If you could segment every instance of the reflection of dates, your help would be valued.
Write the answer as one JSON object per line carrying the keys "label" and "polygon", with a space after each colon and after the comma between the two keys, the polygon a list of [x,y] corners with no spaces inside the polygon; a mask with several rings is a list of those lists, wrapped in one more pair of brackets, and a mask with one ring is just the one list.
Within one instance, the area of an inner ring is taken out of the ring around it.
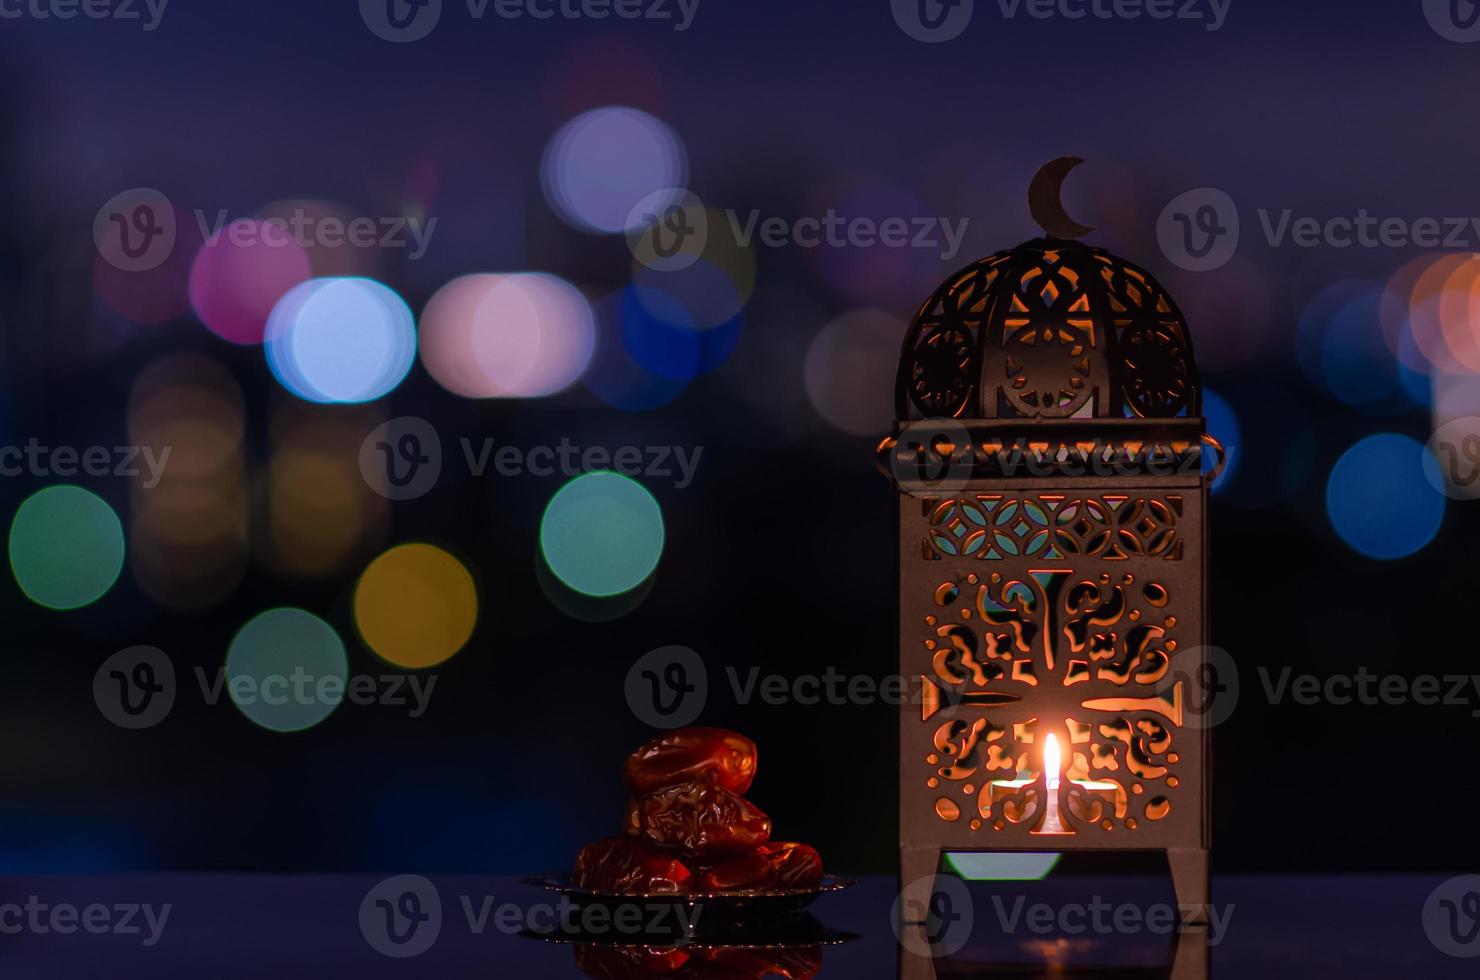
{"label": "reflection of dates", "polygon": [[751,851],[770,840],[771,819],[755,806],[736,794],[710,783],[694,782],[664,788],[635,800],[629,813],[629,830],[658,845],[678,849],[702,860],[721,860]]}
{"label": "reflection of dates", "polygon": [[731,859],[704,872],[699,879],[699,890],[707,892],[737,890],[766,890],[814,888],[820,884],[823,873],[821,858],[816,850],[804,844],[775,842],[760,847],[748,854]]}
{"label": "reflection of dates", "polygon": [[698,980],[760,980],[767,977],[779,977],[785,980],[809,980],[820,973],[822,966],[822,951],[818,945],[790,948],[715,948],[699,951],[697,958],[702,960],[702,967],[694,963],[681,975],[694,977]]}
{"label": "reflection of dates", "polygon": [[624,778],[629,788],[638,795],[681,783],[700,781],[712,782],[733,793],[744,794],[749,788],[756,772],[757,750],[752,741],[734,732],[713,728],[685,728],[654,739],[633,753],[625,763]]}
{"label": "reflection of dates", "polygon": [[690,954],[678,949],[637,946],[603,946],[588,944],[577,944],[574,948],[576,965],[584,974],[604,980],[640,980],[668,976],[677,972],[690,960]]}
{"label": "reflection of dates", "polygon": [[578,855],[573,881],[576,887],[592,891],[619,894],[680,894],[688,891],[692,873],[675,855],[638,838],[625,836],[598,841],[584,847]]}

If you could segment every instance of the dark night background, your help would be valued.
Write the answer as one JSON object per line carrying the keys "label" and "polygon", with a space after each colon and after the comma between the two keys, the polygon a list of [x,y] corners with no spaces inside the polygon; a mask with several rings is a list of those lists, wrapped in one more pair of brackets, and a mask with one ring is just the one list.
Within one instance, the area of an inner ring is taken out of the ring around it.
{"label": "dark night background", "polygon": [[[1464,109],[1480,78],[1480,49],[1438,37],[1418,3],[1234,1],[1221,32],[1182,22],[1003,19],[985,2],[962,39],[921,45],[897,29],[886,3],[704,0],[687,33],[649,22],[469,20],[458,2],[427,40],[392,46],[367,31],[352,3],[172,1],[158,31],[109,22],[0,20],[3,191],[0,195],[0,444],[125,445],[133,379],[163,353],[197,351],[222,364],[242,389],[254,539],[273,414],[291,400],[253,348],[228,345],[186,314],[163,324],[132,324],[94,294],[92,220],[103,201],[131,187],[157,187],[180,207],[249,216],[275,200],[312,197],[376,216],[415,202],[441,223],[420,262],[392,254],[375,273],[418,311],[446,280],[473,271],[547,270],[599,299],[627,286],[633,270],[622,236],[590,236],[562,222],[541,193],[540,160],[551,135],[582,110],[633,105],[667,122],[687,147],[690,188],[712,207],[791,217],[840,212],[970,218],[963,253],[953,258],[756,248],[757,277],[732,358],[654,411],[618,412],[576,386],[550,399],[473,402],[444,391],[419,363],[383,404],[311,411],[358,420],[417,415],[434,422],[452,459],[459,435],[514,445],[703,446],[694,485],[647,481],[667,521],[667,547],[647,598],[615,622],[585,623],[562,612],[536,578],[539,517],[561,479],[444,477],[433,494],[390,506],[357,550],[327,571],[299,574],[253,556],[238,587],[208,608],[173,613],[139,591],[130,566],[100,603],[66,614],[31,604],[8,574],[0,588],[6,631],[0,679],[0,869],[10,872],[239,869],[332,871],[529,872],[566,867],[584,841],[615,831],[624,799],[619,763],[649,733],[621,697],[627,670],[646,650],[677,643],[699,650],[711,670],[887,674],[896,660],[892,494],[871,456],[889,421],[893,351],[882,345],[877,433],[840,432],[812,407],[802,376],[809,342],[829,321],[863,308],[905,319],[949,270],[1033,236],[1024,189],[1041,162],[1070,153],[1088,159],[1066,186],[1068,211],[1100,229],[1088,237],[1160,275],[1188,314],[1206,381],[1239,415],[1238,470],[1212,503],[1211,638],[1245,668],[1238,712],[1215,732],[1215,866],[1221,870],[1462,870],[1480,861],[1464,818],[1473,787],[1471,707],[1270,706],[1254,670],[1471,673],[1475,511],[1451,499],[1438,537],[1411,558],[1380,562],[1355,553],[1331,527],[1324,495],[1332,465],[1359,438],[1387,431],[1426,441],[1435,424],[1428,405],[1365,414],[1322,391],[1296,362],[1297,322],[1315,296],[1342,279],[1384,283],[1423,249],[1268,247],[1257,209],[1312,215],[1460,216],[1477,213],[1473,176],[1480,140]],[[139,733],[110,725],[91,699],[92,676],[107,655],[138,643],[167,650],[180,672],[219,665],[235,632],[262,609],[291,604],[324,616],[347,639],[351,672],[383,670],[355,636],[348,603],[358,571],[385,546],[414,539],[438,542],[465,560],[477,577],[482,611],[472,643],[444,665],[426,715],[347,704],[309,731],[279,735],[183,693],[166,723]],[[737,706],[718,682],[702,721],[745,731],[762,747],[754,798],[788,838],[816,843],[834,868],[885,873],[895,865],[895,708]],[[1159,250],[1156,217],[1180,192],[1216,186],[1238,201],[1244,232],[1236,259],[1214,273],[1181,272]],[[47,479],[0,479],[4,520]],[[79,480],[110,502],[130,527],[126,481]]]}

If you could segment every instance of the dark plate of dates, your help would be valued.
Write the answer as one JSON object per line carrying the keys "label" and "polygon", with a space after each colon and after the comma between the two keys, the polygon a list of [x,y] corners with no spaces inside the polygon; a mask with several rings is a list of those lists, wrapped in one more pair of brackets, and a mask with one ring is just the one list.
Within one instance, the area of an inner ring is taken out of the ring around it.
{"label": "dark plate of dates", "polygon": [[600,892],[574,887],[569,872],[526,878],[524,884],[566,896],[577,906],[600,905],[612,910],[635,905],[659,915],[657,909],[665,907],[674,913],[681,908],[686,911],[682,921],[695,922],[700,932],[709,927],[780,919],[799,913],[822,895],[841,891],[856,884],[856,880],[828,874],[814,887],[792,889],[754,890],[652,894],[620,894]]}

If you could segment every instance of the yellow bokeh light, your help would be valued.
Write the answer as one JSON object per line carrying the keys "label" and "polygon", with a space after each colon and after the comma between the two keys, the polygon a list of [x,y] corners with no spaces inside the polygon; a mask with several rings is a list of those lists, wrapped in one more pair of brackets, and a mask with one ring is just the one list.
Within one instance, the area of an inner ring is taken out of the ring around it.
{"label": "yellow bokeh light", "polygon": [[354,619],[362,640],[376,654],[392,664],[413,669],[431,667],[446,661],[461,649],[471,637],[478,615],[478,599],[474,580],[465,566],[446,551],[428,544],[408,544],[393,548],[375,559],[362,574],[354,593]]}

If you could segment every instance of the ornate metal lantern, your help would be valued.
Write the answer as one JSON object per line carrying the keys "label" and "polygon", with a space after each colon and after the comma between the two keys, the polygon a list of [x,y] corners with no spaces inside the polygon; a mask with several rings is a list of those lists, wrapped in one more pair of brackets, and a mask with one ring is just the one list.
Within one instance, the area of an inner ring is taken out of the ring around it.
{"label": "ornate metal lantern", "polygon": [[1206,909],[1208,893],[1208,733],[1188,717],[1205,641],[1207,479],[1201,465],[1204,434],[1198,375],[1184,318],[1167,292],[1140,267],[1068,237],[1090,231],[1069,221],[1057,205],[1057,184],[1077,160],[1063,160],[1041,170],[1031,200],[1049,235],[981,260],[950,277],[920,308],[905,339],[896,387],[897,425],[878,452],[899,493],[900,670],[922,688],[900,719],[901,874],[904,884],[933,881],[943,852],[1126,850],[1166,852],[1180,907]]}

